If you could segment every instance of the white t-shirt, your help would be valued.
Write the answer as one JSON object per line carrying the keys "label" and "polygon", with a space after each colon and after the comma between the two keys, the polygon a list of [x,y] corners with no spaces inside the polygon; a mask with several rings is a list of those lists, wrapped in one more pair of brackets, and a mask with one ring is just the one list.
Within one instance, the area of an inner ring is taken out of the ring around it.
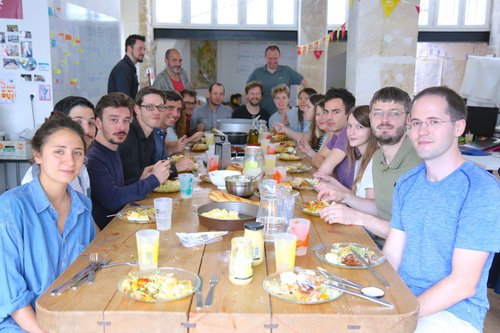
{"label": "white t-shirt", "polygon": [[[73,181],[69,184],[74,190],[83,194],[90,198],[90,182],[88,172],[84,163],[81,168],[78,176],[73,179]],[[40,173],[40,169],[39,165],[35,163],[28,169],[24,177],[21,182],[22,186],[23,185],[32,181],[34,177],[38,177],[39,173]]]}
{"label": "white t-shirt", "polygon": [[[373,189],[373,175],[372,171],[373,159],[371,159],[367,166],[361,179],[358,183],[356,188],[356,192],[355,194],[360,197],[365,198],[366,196],[366,190],[369,189]],[[354,174],[357,175],[359,170],[360,162],[361,164],[361,159],[360,159],[356,161],[355,166],[355,170]]]}

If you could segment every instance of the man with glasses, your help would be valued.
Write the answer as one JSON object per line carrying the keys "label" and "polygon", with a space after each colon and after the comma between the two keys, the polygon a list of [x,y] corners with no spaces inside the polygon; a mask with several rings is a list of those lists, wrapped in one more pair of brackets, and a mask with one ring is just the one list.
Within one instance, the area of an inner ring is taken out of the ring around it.
{"label": "man with glasses", "polygon": [[224,86],[220,83],[217,82],[210,85],[208,91],[207,104],[196,107],[191,118],[190,129],[191,134],[201,131],[207,131],[217,127],[217,119],[228,119],[232,117],[232,108],[222,104],[224,97]]}
{"label": "man with glasses", "polygon": [[150,174],[139,181],[126,185],[122,163],[122,158],[117,151],[126,139],[129,132],[133,106],[133,101],[126,95],[122,93],[112,93],[102,97],[96,105],[96,125],[98,129],[96,137],[87,154],[88,160],[87,166],[91,187],[92,213],[94,220],[101,230],[113,219],[109,215],[117,214],[127,203],[144,199],[148,193],[165,181],[169,177],[170,169],[169,161],[159,161],[152,166]]}
{"label": "man with glasses", "polygon": [[[158,160],[165,159],[169,155],[176,152],[181,152],[189,141],[186,135],[175,141],[175,144],[170,144],[168,136],[168,129],[173,129],[173,127],[179,119],[182,111],[183,103],[181,96],[175,91],[170,90],[165,92],[166,103],[165,106],[165,111],[162,113],[159,128],[154,129],[154,134],[155,147],[154,160]],[[189,157],[185,156],[178,161],[173,165],[171,175],[173,177],[177,176],[178,172],[188,171],[192,170],[193,162]]]}
{"label": "man with glasses", "polygon": [[[136,98],[134,107],[135,117],[130,126],[130,131],[124,143],[119,146],[118,151],[121,156],[125,179],[126,184],[134,183],[141,179],[147,178],[151,173],[152,167],[157,161],[162,159],[155,156],[155,146],[153,130],[159,128],[162,115],[166,110],[165,104],[166,100],[162,91],[152,87],[146,87],[139,90]],[[156,148],[165,150],[165,144],[162,148]],[[172,165],[172,171],[174,174],[175,170]],[[165,155],[159,157],[165,157]]]}
{"label": "man with glasses", "polygon": [[390,232],[383,250],[391,264],[412,291],[416,295],[420,305],[419,319],[416,332],[481,332],[488,307],[486,284],[494,253],[500,251],[500,221],[499,217],[500,185],[496,178],[473,163],[464,159],[458,148],[458,139],[465,131],[467,111],[462,98],[454,91],[445,87],[430,87],[415,96],[412,105],[409,124],[409,136],[418,155],[425,161],[399,179],[394,192],[394,203]]}
{"label": "man with glasses", "polygon": [[136,98],[137,90],[138,92],[139,82],[137,76],[137,70],[135,66],[138,63],[142,63],[145,55],[145,37],[140,35],[129,35],[125,43],[126,53],[123,59],[116,64],[110,73],[108,81],[108,93],[115,92],[122,92],[134,99]]}
{"label": "man with glasses", "polygon": [[326,208],[320,212],[320,216],[329,223],[336,223],[362,225],[370,232],[376,235],[375,240],[381,245],[389,233],[392,204],[392,198],[394,187],[398,178],[421,162],[406,135],[406,126],[411,100],[407,93],[397,87],[386,87],[375,92],[370,104],[370,121],[372,130],[380,146],[373,156],[372,167],[375,201],[356,197],[352,191],[339,190],[332,187],[321,190],[318,194],[318,198],[324,200],[334,200],[339,203]]}
{"label": "man with glasses", "polygon": [[313,163],[321,162],[320,166],[314,176],[319,179],[327,182],[332,179],[332,174],[334,174],[341,184],[351,189],[354,178],[354,165],[349,166],[346,156],[348,141],[346,129],[347,123],[347,114],[355,105],[356,100],[352,93],[345,89],[341,88],[333,88],[328,90],[325,96],[324,109],[325,119],[327,125],[325,131],[334,133],[330,141],[326,142],[324,146],[317,155],[324,156],[324,161],[319,161],[317,156]]}

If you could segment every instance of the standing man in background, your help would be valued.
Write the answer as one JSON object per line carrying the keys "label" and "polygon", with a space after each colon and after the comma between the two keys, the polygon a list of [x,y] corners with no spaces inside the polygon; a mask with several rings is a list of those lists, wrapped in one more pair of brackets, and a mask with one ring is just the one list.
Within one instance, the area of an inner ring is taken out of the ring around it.
{"label": "standing man in background", "polygon": [[290,88],[291,85],[301,85],[304,87],[309,87],[310,85],[308,81],[299,73],[293,69],[291,67],[279,64],[280,58],[280,49],[275,45],[269,45],[265,51],[266,65],[255,69],[250,75],[247,80],[247,83],[254,81],[258,81],[263,84],[264,90],[261,106],[265,109],[269,111],[270,115],[276,112],[277,109],[272,97],[271,92],[273,87],[283,84]]}
{"label": "standing man in background", "polygon": [[173,48],[167,50],[165,54],[165,62],[166,66],[165,70],[158,74],[152,86],[163,91],[174,90],[180,92],[186,89],[191,89],[192,87],[187,75],[187,73],[182,67],[182,55],[177,49]]}
{"label": "standing man in background", "polygon": [[135,66],[138,63],[142,63],[145,55],[145,37],[140,35],[130,35],[126,40],[125,46],[126,52],[124,58],[117,63],[112,70],[109,76],[108,83],[108,93],[115,92],[121,92],[126,94],[133,99],[135,99],[139,85],[137,74],[137,70]]}

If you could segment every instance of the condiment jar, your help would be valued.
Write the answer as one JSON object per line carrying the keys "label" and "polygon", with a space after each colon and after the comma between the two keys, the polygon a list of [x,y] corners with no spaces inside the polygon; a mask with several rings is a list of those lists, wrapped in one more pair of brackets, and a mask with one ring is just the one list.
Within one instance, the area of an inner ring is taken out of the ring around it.
{"label": "condiment jar", "polygon": [[257,177],[262,173],[263,169],[263,159],[261,151],[261,147],[257,146],[247,146],[245,149],[244,163],[243,174],[245,175]]}
{"label": "condiment jar", "polygon": [[262,263],[264,259],[264,243],[263,234],[264,224],[257,222],[248,222],[244,224],[244,237],[250,239],[252,244],[253,254],[253,266],[256,266]]}
{"label": "condiment jar", "polygon": [[253,258],[252,243],[250,238],[240,237],[234,237],[231,241],[231,252],[229,260],[229,279],[233,284],[238,285],[245,285],[251,282],[253,277],[253,273],[252,264]]}

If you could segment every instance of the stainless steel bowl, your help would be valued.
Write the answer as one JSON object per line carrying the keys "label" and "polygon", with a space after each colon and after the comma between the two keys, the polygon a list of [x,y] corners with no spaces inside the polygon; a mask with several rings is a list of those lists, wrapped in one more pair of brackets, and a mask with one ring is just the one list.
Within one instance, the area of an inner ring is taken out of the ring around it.
{"label": "stainless steel bowl", "polygon": [[257,187],[258,183],[258,178],[256,177],[244,175],[238,175],[234,176],[230,176],[225,178],[226,189],[228,193],[242,197],[248,197],[252,195],[255,191]]}

